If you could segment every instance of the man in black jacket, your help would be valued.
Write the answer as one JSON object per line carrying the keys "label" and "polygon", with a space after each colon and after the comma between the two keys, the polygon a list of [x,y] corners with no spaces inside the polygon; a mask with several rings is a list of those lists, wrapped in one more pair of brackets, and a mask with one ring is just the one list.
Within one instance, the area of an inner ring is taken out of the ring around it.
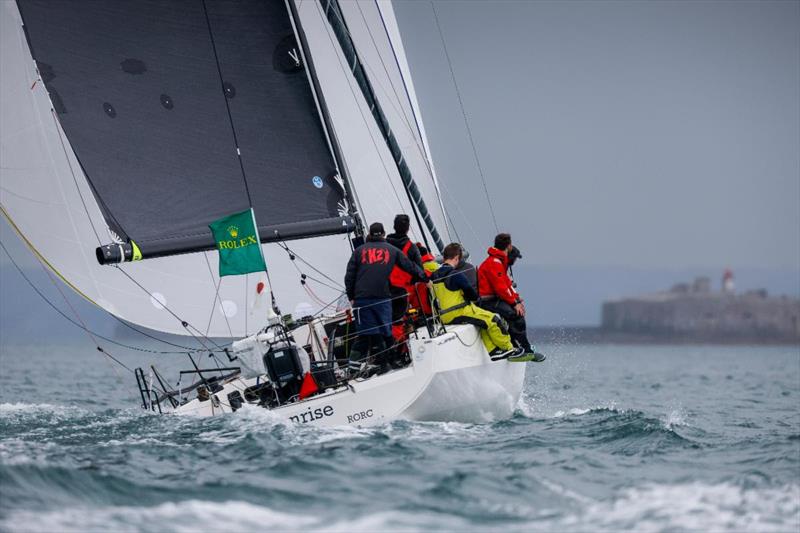
{"label": "man in black jacket", "polygon": [[385,241],[385,233],[382,223],[373,223],[369,228],[369,235],[365,244],[355,249],[348,263],[345,278],[345,288],[354,310],[358,338],[353,345],[349,357],[350,375],[357,375],[364,367],[365,360],[369,354],[380,355],[377,361],[385,370],[388,365],[388,348],[391,344],[391,296],[389,282],[390,274],[395,266],[411,275],[414,281],[426,279],[423,269],[415,264],[398,249]]}

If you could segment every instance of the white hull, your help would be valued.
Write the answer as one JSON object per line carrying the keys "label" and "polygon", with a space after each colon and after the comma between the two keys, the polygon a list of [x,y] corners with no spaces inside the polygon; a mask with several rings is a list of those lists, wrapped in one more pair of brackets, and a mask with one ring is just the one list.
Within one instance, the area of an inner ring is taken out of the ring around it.
{"label": "white hull", "polygon": [[[446,333],[430,339],[423,335],[408,341],[413,363],[408,367],[364,380],[349,381],[348,386],[329,391],[302,401],[271,409],[272,413],[288,421],[311,424],[323,427],[350,425],[360,427],[380,424],[399,419],[422,421],[453,421],[469,423],[478,423],[507,418],[512,415],[522,390],[526,364],[505,361],[491,361],[475,328],[468,325],[448,326]],[[227,401],[228,394],[255,384],[256,379],[236,379],[229,382],[210,399],[202,402],[195,399],[177,408],[174,413],[201,416],[210,416],[233,412]]]}

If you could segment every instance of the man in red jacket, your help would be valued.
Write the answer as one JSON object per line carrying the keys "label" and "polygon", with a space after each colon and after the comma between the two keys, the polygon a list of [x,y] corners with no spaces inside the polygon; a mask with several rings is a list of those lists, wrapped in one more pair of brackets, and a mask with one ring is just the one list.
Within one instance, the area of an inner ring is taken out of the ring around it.
{"label": "man in red jacket", "polygon": [[527,328],[525,318],[526,311],[522,299],[515,289],[512,280],[508,274],[509,260],[509,253],[513,248],[510,233],[500,233],[495,237],[494,246],[488,249],[488,257],[478,268],[479,305],[488,310],[499,314],[509,323],[509,333],[514,343],[524,349],[528,360],[539,362],[545,359],[544,355],[536,352],[527,338]]}

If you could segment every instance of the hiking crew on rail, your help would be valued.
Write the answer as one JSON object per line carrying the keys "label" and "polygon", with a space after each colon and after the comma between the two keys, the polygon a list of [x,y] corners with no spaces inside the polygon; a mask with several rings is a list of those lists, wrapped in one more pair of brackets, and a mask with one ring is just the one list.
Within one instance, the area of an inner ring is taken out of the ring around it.
{"label": "hiking crew on rail", "polygon": [[487,250],[488,256],[478,268],[479,305],[486,310],[499,314],[509,324],[509,332],[515,345],[523,349],[526,359],[539,362],[545,359],[544,355],[536,352],[527,337],[526,310],[522,298],[516,290],[515,285],[509,274],[509,269],[515,260],[522,257],[518,249],[513,246],[510,233],[500,233],[495,237],[494,246]]}
{"label": "hiking crew on rail", "polygon": [[438,302],[440,318],[444,324],[458,323],[475,325],[479,330],[483,343],[493,360],[508,357],[517,357],[524,353],[523,348],[514,348],[507,330],[507,324],[499,315],[478,307],[475,303],[479,296],[464,274],[455,270],[461,261],[464,254],[461,245],[455,242],[447,245],[443,251],[443,265],[432,274],[433,291]]}

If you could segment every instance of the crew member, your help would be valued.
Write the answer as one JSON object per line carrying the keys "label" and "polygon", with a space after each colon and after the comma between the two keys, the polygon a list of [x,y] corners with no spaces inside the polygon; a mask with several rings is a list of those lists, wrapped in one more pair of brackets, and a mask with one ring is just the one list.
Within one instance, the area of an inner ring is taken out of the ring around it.
{"label": "crew member", "polygon": [[[389,280],[392,300],[392,335],[396,343],[402,343],[406,337],[406,325],[404,320],[410,304],[412,308],[419,308],[419,303],[412,281],[412,275],[396,266],[391,272]],[[410,217],[405,214],[397,214],[393,222],[394,233],[386,235],[386,242],[396,247],[416,265],[422,268],[421,254],[416,245],[409,239],[408,234],[410,227]]]}
{"label": "crew member", "polygon": [[[473,264],[468,261],[467,257],[462,257],[459,263],[455,268],[455,271],[463,273],[472,288],[478,293],[478,284],[477,268]],[[464,255],[469,256],[468,252]]]}
{"label": "crew member", "polygon": [[526,310],[522,299],[516,290],[508,271],[510,264],[522,257],[519,251],[512,244],[511,235],[507,233],[500,233],[495,237],[494,246],[488,249],[488,256],[478,269],[478,280],[480,300],[479,305],[485,309],[499,314],[508,322],[510,335],[517,346],[523,349],[527,359],[539,362],[545,359],[544,355],[536,352],[527,338],[527,329],[525,317]]}
{"label": "crew member", "polygon": [[366,243],[355,249],[348,263],[345,278],[346,293],[354,309],[358,337],[350,351],[349,360],[350,375],[356,375],[365,368],[368,355],[378,356],[376,363],[380,364],[383,370],[387,370],[389,362],[388,349],[392,342],[391,331],[391,296],[389,288],[389,276],[395,266],[410,274],[412,281],[425,278],[424,271],[396,248],[385,241],[383,224],[377,222],[370,225]]}
{"label": "crew member", "polygon": [[463,254],[461,245],[457,243],[450,243],[443,251],[443,265],[432,274],[433,289],[440,309],[440,316],[443,323],[468,323],[479,327],[483,342],[493,360],[505,357],[517,357],[524,353],[520,347],[515,349],[506,330],[507,326],[502,318],[498,315],[481,308],[472,303],[477,300],[478,296],[463,273],[456,272],[455,268],[459,263]]}
{"label": "crew member", "polygon": [[[429,294],[428,283],[422,282],[417,282],[414,287],[414,292],[418,300],[419,305],[419,309],[422,313],[423,317],[430,317],[432,313]],[[440,268],[440,264],[436,261],[434,257],[422,243],[417,242],[416,245],[420,252],[423,268],[430,279],[434,272]]]}
{"label": "crew member", "polygon": [[417,242],[416,245],[419,250],[421,255],[421,259],[423,268],[429,276],[440,267],[440,263],[436,262],[435,258],[429,251],[422,243]]}

